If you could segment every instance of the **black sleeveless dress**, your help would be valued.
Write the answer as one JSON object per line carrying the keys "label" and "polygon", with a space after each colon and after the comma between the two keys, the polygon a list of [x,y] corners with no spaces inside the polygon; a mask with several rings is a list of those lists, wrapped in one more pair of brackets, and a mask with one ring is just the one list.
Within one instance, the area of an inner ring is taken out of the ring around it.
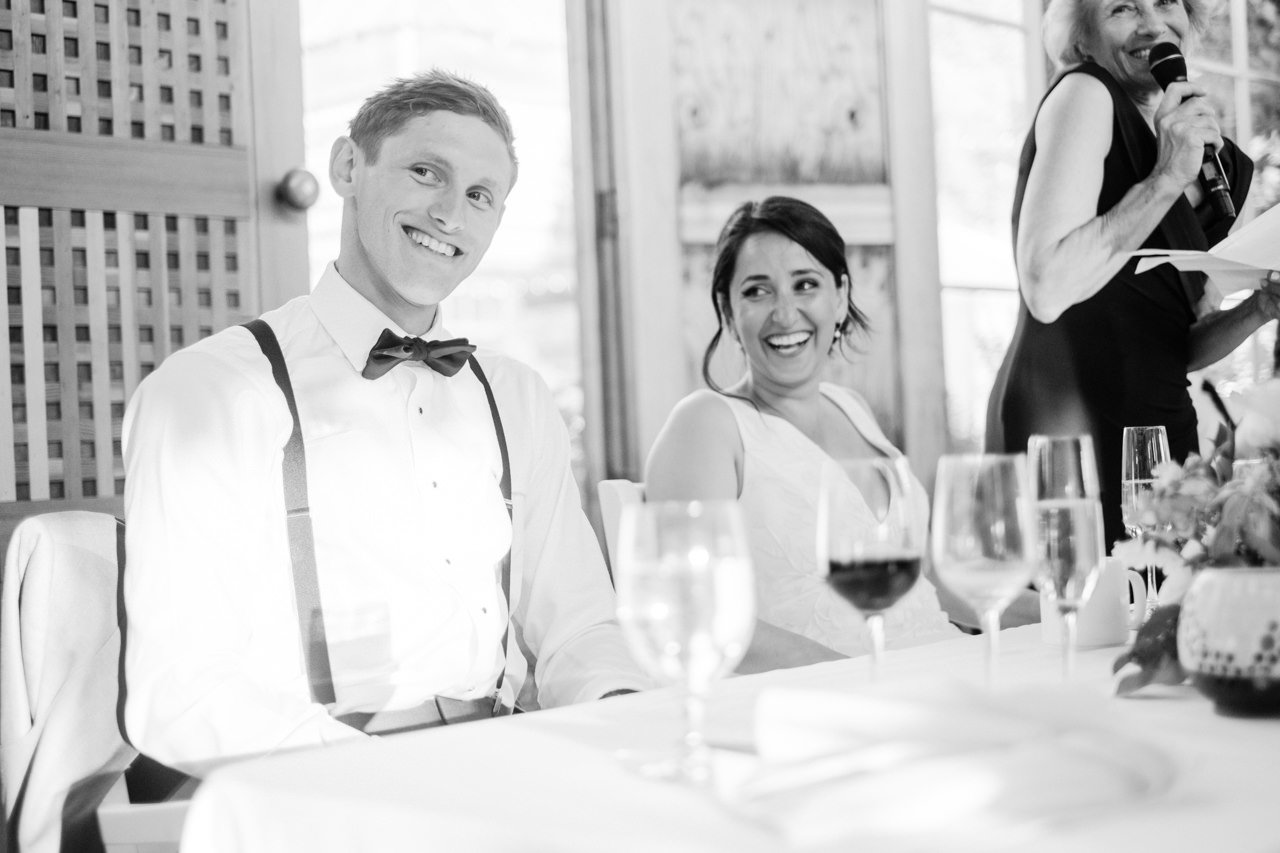
{"label": "black sleeveless dress", "polygon": [[[986,447],[990,452],[1024,452],[1030,435],[1091,434],[1095,443],[1107,546],[1124,535],[1120,506],[1122,427],[1133,425],[1165,425],[1173,458],[1180,461],[1198,449],[1197,418],[1188,392],[1189,334],[1206,281],[1202,273],[1180,273],[1167,263],[1138,276],[1132,259],[1101,290],[1048,324],[1034,320],[1021,296],[1016,329],[988,402]],[[1065,72],[1089,74],[1107,85],[1114,107],[1113,142],[1104,162],[1104,178],[1097,205],[1098,215],[1113,208],[1130,188],[1151,173],[1157,158],[1157,140],[1136,106],[1106,70],[1091,62]],[[1204,250],[1226,236],[1230,221],[1216,221],[1206,204],[1199,210],[1181,196],[1141,247]],[[1220,153],[1238,210],[1242,205],[1252,177],[1253,162],[1228,140]],[[1024,142],[1013,209],[1014,245],[1028,175],[1036,154],[1034,126]]]}

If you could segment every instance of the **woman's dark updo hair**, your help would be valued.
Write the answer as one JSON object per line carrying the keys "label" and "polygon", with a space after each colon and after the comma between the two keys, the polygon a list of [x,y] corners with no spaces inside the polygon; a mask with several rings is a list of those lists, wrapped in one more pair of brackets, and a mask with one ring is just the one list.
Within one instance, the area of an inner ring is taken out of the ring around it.
{"label": "woman's dark updo hair", "polygon": [[831,345],[844,344],[854,333],[868,329],[867,317],[854,305],[844,240],[827,217],[809,203],[785,196],[771,196],[759,202],[745,202],[731,214],[718,237],[712,279],[711,296],[718,326],[704,354],[702,375],[709,388],[723,394],[723,389],[711,378],[710,365],[725,328],[732,320],[729,295],[738,257],[744,242],[754,234],[776,233],[798,244],[831,272],[838,287],[848,278],[850,283],[844,288],[848,310]]}

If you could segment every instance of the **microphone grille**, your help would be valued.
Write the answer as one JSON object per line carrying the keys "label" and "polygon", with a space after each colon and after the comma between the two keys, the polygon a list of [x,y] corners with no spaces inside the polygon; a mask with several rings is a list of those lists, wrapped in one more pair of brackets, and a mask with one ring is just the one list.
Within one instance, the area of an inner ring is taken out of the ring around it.
{"label": "microphone grille", "polygon": [[1170,42],[1163,42],[1155,45],[1151,48],[1148,57],[1149,66],[1154,79],[1162,88],[1167,88],[1170,83],[1187,79],[1187,68],[1185,60],[1178,46]]}

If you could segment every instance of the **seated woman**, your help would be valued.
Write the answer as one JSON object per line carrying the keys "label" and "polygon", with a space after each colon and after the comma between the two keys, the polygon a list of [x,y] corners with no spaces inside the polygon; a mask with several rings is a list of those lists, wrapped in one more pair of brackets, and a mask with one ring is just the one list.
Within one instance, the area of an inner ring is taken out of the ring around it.
{"label": "seated woman", "polygon": [[[719,326],[704,355],[703,376],[710,390],[695,391],[676,406],[651,450],[646,471],[646,499],[738,499],[745,512],[756,576],[759,620],[752,647],[739,671],[757,671],[868,653],[871,641],[863,617],[828,586],[816,559],[816,515],[821,473],[838,459],[901,456],[879,428],[867,404],[853,392],[820,379],[830,354],[868,323],[853,302],[844,241],[830,221],[809,203],[777,196],[741,205],[730,217],[718,240],[711,295]],[[932,584],[923,577],[911,592],[884,615],[889,647],[918,644],[955,635]],[[725,390],[711,378],[712,355],[726,334],[743,350],[746,374]],[[907,496],[927,518],[927,494],[913,477],[913,493]],[[885,494],[865,494],[868,505],[882,515]]]}

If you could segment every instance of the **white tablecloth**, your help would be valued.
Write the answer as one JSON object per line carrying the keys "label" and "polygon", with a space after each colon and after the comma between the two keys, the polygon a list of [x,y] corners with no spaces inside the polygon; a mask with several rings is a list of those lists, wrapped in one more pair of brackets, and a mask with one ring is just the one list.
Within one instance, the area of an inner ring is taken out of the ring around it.
{"label": "white tablecloth", "polygon": [[[771,829],[733,812],[710,795],[675,784],[642,779],[618,759],[620,749],[642,754],[667,748],[682,731],[677,694],[661,690],[567,708],[250,761],[218,770],[200,787],[188,815],[181,846],[184,853],[211,851],[602,851],[758,851],[787,849],[784,839]],[[1186,686],[1151,688],[1145,697],[1104,701],[1109,723],[1147,736],[1168,751],[1176,768],[1171,787],[1160,795],[1083,820],[1044,826],[1042,834],[1017,848],[1041,851],[1280,851],[1280,719],[1238,719],[1216,715],[1208,701]],[[751,739],[755,696],[774,686],[863,691],[869,681],[866,658],[726,680],[712,694],[709,730],[715,742],[748,744]],[[982,682],[982,637],[965,637],[888,654],[881,683]],[[1061,684],[1059,648],[1041,642],[1039,625],[1001,633],[1001,688]],[[1071,690],[1108,698],[1112,693],[1111,663],[1119,648],[1082,650]],[[1005,849],[1000,839],[955,838],[949,850]],[[906,835],[874,849],[933,849]]]}

